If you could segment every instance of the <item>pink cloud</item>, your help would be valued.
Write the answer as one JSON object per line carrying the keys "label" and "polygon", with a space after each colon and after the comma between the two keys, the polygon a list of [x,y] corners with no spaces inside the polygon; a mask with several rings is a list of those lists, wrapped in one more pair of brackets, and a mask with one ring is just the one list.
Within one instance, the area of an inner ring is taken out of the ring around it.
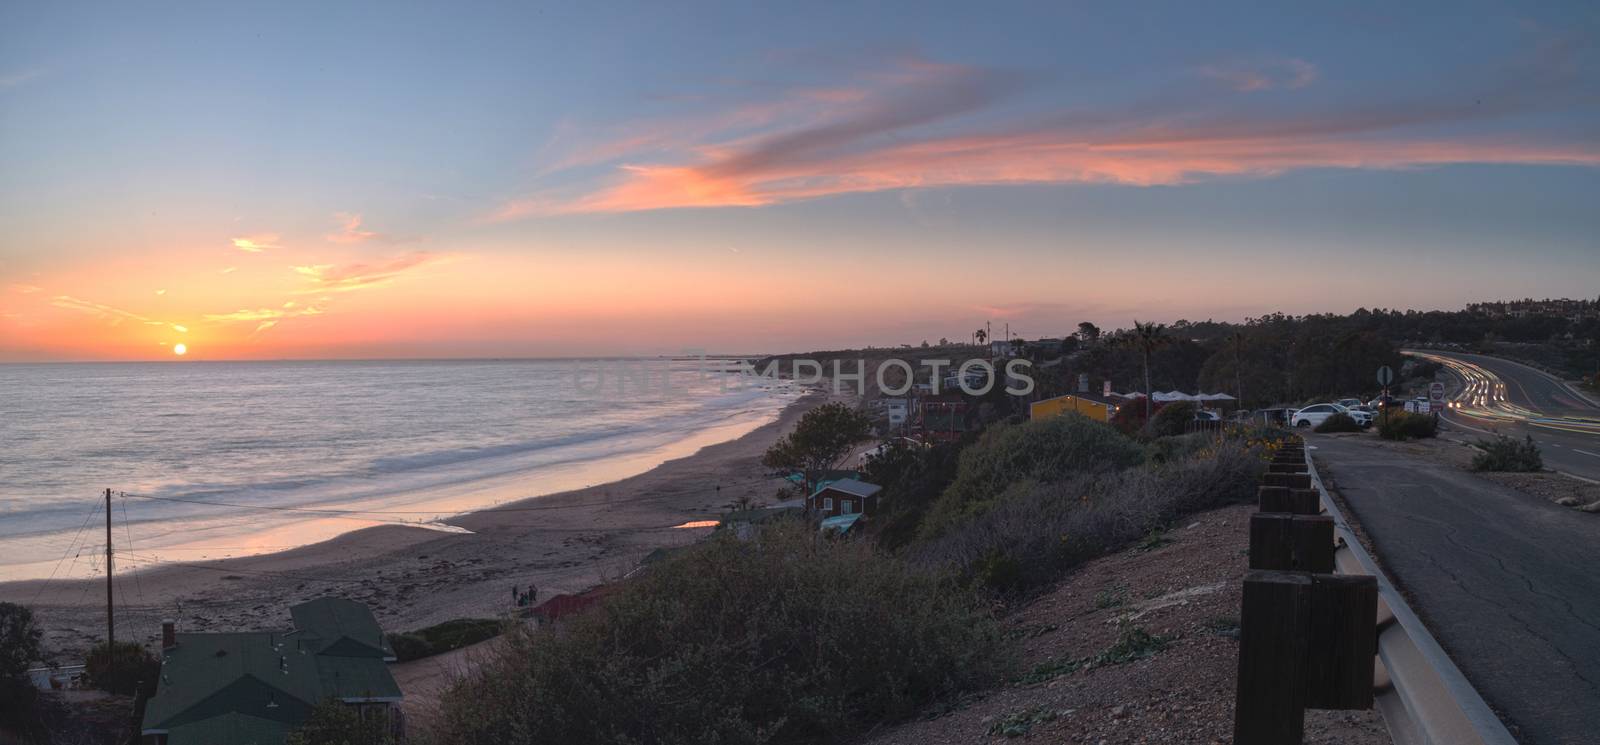
{"label": "pink cloud", "polygon": [[343,244],[360,243],[383,238],[383,234],[362,229],[363,219],[360,214],[348,213],[336,213],[335,217],[341,221],[341,227],[338,231],[326,235],[325,239],[331,242]]}
{"label": "pink cloud", "polygon": [[[979,117],[1019,88],[1018,78],[972,68],[923,62],[901,65],[882,75],[868,96],[841,96],[794,93],[769,108],[782,111],[799,98],[812,103],[814,117],[795,122],[776,120],[764,133],[684,142],[674,147],[653,147],[653,159],[621,164],[609,181],[576,190],[538,192],[500,204],[491,217],[504,220],[533,215],[622,212],[695,207],[761,206],[834,195],[910,188],[973,185],[1098,183],[1143,186],[1183,184],[1209,178],[1234,176],[1261,177],[1307,168],[1399,169],[1461,163],[1600,165],[1600,149],[1591,144],[1548,143],[1514,136],[1426,137],[1413,134],[1417,125],[1499,115],[1505,111],[1448,98],[1277,117],[1161,111],[1159,107],[1118,115],[1058,115],[1010,125]],[[1296,88],[1316,78],[1313,65],[1290,59],[1264,85]],[[1243,89],[1261,89],[1256,83],[1240,78]],[[1516,107],[1530,102],[1508,100],[1500,106]]]}

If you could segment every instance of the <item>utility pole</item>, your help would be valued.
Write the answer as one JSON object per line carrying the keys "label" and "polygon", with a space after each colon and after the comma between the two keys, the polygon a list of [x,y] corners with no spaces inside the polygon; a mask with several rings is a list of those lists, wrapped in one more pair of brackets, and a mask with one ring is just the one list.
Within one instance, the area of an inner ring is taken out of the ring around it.
{"label": "utility pole", "polygon": [[107,651],[108,675],[114,668],[115,659],[114,648],[113,575],[113,560],[111,502],[112,490],[108,487],[105,491],[106,530],[106,569],[107,629]]}

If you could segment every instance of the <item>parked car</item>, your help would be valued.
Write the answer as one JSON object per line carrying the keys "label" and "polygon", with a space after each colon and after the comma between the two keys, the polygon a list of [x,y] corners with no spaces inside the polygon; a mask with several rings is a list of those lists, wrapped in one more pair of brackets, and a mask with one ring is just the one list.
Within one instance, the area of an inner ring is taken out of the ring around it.
{"label": "parked car", "polygon": [[1363,411],[1353,410],[1336,403],[1321,403],[1305,407],[1294,412],[1289,419],[1294,427],[1314,427],[1319,425],[1328,418],[1337,413],[1343,413],[1351,417],[1358,424],[1364,427],[1369,426],[1372,422],[1372,415]]}
{"label": "parked car", "polygon": [[1214,411],[1201,409],[1195,411],[1195,421],[1214,422],[1218,422],[1222,421],[1221,415]]}
{"label": "parked car", "polygon": [[1356,408],[1364,404],[1359,398],[1347,398],[1338,400],[1336,403],[1347,408]]}

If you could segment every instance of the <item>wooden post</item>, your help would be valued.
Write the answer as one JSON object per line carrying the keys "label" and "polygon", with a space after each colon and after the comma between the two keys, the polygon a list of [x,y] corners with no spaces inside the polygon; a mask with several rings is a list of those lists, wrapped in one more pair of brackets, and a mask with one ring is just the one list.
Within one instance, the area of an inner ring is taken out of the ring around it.
{"label": "wooden post", "polygon": [[1276,473],[1268,472],[1262,478],[1262,483],[1266,485],[1287,487],[1293,489],[1311,489],[1310,475],[1306,473]]}
{"label": "wooden post", "polygon": [[108,679],[115,669],[115,651],[113,584],[114,571],[113,558],[111,488],[104,490],[106,519],[106,544],[105,549],[106,577],[107,661]]}
{"label": "wooden post", "polygon": [[1262,485],[1258,487],[1258,508],[1260,512],[1291,512],[1288,508],[1289,502],[1289,491],[1286,487]]}
{"label": "wooden post", "polygon": [[1269,571],[1251,571],[1245,576],[1241,613],[1240,644],[1233,745],[1298,745],[1304,736],[1305,672],[1309,639],[1311,578],[1306,574]]}
{"label": "wooden post", "polygon": [[1279,512],[1259,512],[1251,515],[1249,530],[1249,567],[1253,570],[1274,570],[1289,571],[1294,569],[1294,532],[1292,515]]}
{"label": "wooden post", "polygon": [[1312,515],[1296,514],[1292,520],[1292,538],[1294,561],[1294,569],[1300,571],[1331,574],[1334,570],[1334,522],[1332,517],[1327,515]]}
{"label": "wooden post", "polygon": [[1289,489],[1286,501],[1288,507],[1285,511],[1303,515],[1315,515],[1321,513],[1320,494],[1314,489]]}
{"label": "wooden post", "polygon": [[1306,473],[1306,468],[1303,462],[1296,461],[1287,463],[1275,462],[1268,464],[1267,473]]}
{"label": "wooden post", "polygon": [[1376,651],[1377,585],[1375,576],[1317,574],[1312,576],[1310,595],[1310,648],[1312,653],[1308,661],[1306,707],[1320,709],[1370,709],[1373,705],[1374,665]]}

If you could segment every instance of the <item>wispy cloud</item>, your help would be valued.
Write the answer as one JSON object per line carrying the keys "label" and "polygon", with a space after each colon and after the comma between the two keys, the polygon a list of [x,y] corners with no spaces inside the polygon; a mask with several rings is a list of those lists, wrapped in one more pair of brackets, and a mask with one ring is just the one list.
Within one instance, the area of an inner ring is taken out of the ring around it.
{"label": "wispy cloud", "polygon": [[1197,70],[1202,76],[1223,82],[1236,91],[1253,92],[1280,89],[1299,89],[1310,85],[1319,77],[1319,70],[1314,64],[1298,58],[1287,58],[1252,63],[1234,62],[1204,66]]}
{"label": "wispy cloud", "polygon": [[[1600,165],[1600,143],[1543,139],[1514,130],[1498,134],[1422,134],[1420,127],[1489,119],[1537,109],[1563,99],[1552,86],[1493,80],[1481,82],[1480,88],[1324,109],[1281,111],[1172,99],[1112,112],[1035,114],[1020,123],[999,117],[1000,104],[1024,88],[1021,77],[963,66],[923,63],[901,65],[876,77],[864,95],[843,97],[829,105],[812,104],[813,118],[777,119],[762,132],[659,147],[630,140],[615,142],[610,152],[631,153],[604,181],[538,191],[499,204],[490,219],[574,213],[606,213],[698,207],[764,206],[833,195],[909,188],[1011,184],[1071,184],[1174,185],[1227,176],[1263,177],[1306,168],[1398,169],[1459,163]],[[1300,59],[1290,59],[1263,66],[1211,71],[1240,90],[1304,87],[1317,78],[1316,67]],[[1546,65],[1523,76],[1536,79],[1551,68]],[[793,108],[788,98],[770,108]],[[1483,95],[1490,86],[1506,95]]]}
{"label": "wispy cloud", "polygon": [[233,246],[242,251],[250,253],[259,253],[269,249],[280,248],[279,241],[281,237],[277,234],[266,233],[231,238]]}
{"label": "wispy cloud", "polygon": [[22,294],[34,294],[43,291],[43,288],[35,285],[20,283],[16,283],[9,286],[11,291]]}
{"label": "wispy cloud", "polygon": [[207,321],[220,322],[249,322],[307,316],[321,315],[325,311],[312,305],[297,309],[271,308],[242,309],[226,313],[206,314],[202,317]]}
{"label": "wispy cloud", "polygon": [[97,316],[110,321],[114,326],[125,321],[133,321],[153,326],[168,325],[166,322],[150,318],[136,313],[112,306],[68,295],[58,295],[51,299],[51,304],[61,308],[75,310]]}
{"label": "wispy cloud", "polygon": [[325,236],[326,240],[336,243],[345,244],[361,243],[385,238],[384,234],[362,229],[363,219],[360,214],[348,213],[336,213],[335,217],[342,223],[340,229]]}
{"label": "wispy cloud", "polygon": [[377,263],[358,263],[342,265],[327,264],[296,266],[292,270],[309,282],[309,286],[298,292],[305,294],[353,291],[388,285],[404,274],[438,259],[435,255],[423,252],[418,252]]}
{"label": "wispy cloud", "polygon": [[43,70],[32,69],[3,74],[0,74],[0,89],[7,89],[17,87],[36,79],[43,74]]}

